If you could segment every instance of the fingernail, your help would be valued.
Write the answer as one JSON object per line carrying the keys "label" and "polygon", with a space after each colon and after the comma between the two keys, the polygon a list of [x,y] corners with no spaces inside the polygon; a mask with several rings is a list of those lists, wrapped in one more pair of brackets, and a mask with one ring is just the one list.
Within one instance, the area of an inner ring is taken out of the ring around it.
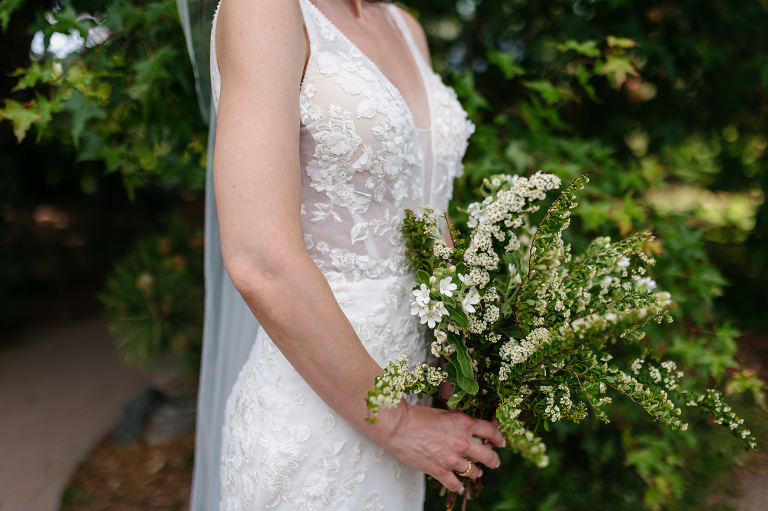
{"label": "fingernail", "polygon": [[503,439],[502,442],[502,448],[506,447],[506,439]]}
{"label": "fingernail", "polygon": [[465,487],[463,486],[459,489],[458,493],[460,494],[464,492],[465,491]]}
{"label": "fingernail", "polygon": [[483,473],[484,472],[480,469],[478,469],[478,471],[477,478],[482,477]]}
{"label": "fingernail", "polygon": [[496,466],[493,468],[499,468],[501,464],[500,460],[498,460]]}

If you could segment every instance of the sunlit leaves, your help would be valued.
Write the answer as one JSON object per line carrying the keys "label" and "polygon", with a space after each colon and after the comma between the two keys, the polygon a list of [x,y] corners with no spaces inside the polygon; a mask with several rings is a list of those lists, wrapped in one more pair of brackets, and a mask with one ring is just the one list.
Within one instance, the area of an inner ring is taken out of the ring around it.
{"label": "sunlit leaves", "polygon": [[20,8],[24,4],[25,0],[0,0],[0,27],[4,33],[7,30],[10,19],[13,12]]}
{"label": "sunlit leaves", "polygon": [[[61,131],[59,138],[70,141],[76,148],[79,160],[94,160],[103,162],[106,172],[119,172],[130,197],[135,189],[155,182],[185,187],[202,187],[205,144],[200,142],[206,135],[206,129],[197,109],[193,76],[186,50],[175,3],[170,0],[157,0],[143,3],[139,9],[134,3],[115,0],[107,4],[103,13],[79,14],[70,3],[55,13],[40,14],[32,29],[44,32],[46,47],[53,33],[79,34],[82,43],[66,46],[72,51],[65,57],[48,53],[14,74],[18,79],[14,92],[32,99],[7,101],[0,115],[13,123],[17,139],[21,140],[32,126],[37,126],[38,136],[45,130]],[[99,30],[99,37],[90,37],[92,30]]]}
{"label": "sunlit leaves", "polygon": [[624,56],[619,56],[609,55],[604,63],[598,67],[600,74],[607,75],[613,79],[617,87],[620,88],[626,81],[628,76],[638,76],[638,74],[628,57]]}
{"label": "sunlit leaves", "polygon": [[637,46],[637,43],[633,40],[629,38],[622,38],[609,35],[606,39],[607,43],[610,47],[623,48],[631,48]]}
{"label": "sunlit leaves", "polygon": [[517,57],[517,53],[513,51],[502,52],[494,50],[490,50],[487,55],[489,62],[497,66],[502,70],[504,77],[508,80],[512,79],[517,76],[525,74],[525,69],[521,66],[516,64]]}
{"label": "sunlit leaves", "polygon": [[555,87],[552,83],[547,80],[539,80],[537,81],[526,81],[522,82],[523,85],[536,92],[544,99],[548,106],[550,106],[564,99],[568,99],[573,98],[573,94],[567,89],[560,87]]}
{"label": "sunlit leaves", "polygon": [[571,50],[575,51],[575,52],[590,58],[598,58],[601,53],[598,47],[598,41],[594,40],[577,41],[572,39],[570,39],[565,42],[557,46],[557,49],[564,52]]}
{"label": "sunlit leaves", "polygon": [[23,140],[30,127],[35,123],[44,121],[44,117],[33,107],[28,107],[10,99],[6,99],[4,107],[0,111],[0,118],[12,121],[14,134],[19,142]]}

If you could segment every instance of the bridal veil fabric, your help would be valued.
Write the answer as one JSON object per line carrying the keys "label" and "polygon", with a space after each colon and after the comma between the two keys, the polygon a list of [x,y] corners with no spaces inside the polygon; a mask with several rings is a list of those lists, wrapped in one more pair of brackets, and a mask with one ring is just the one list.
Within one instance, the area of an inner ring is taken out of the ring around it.
{"label": "bridal veil fabric", "polygon": [[205,227],[205,312],[202,360],[198,398],[195,461],[190,511],[209,511],[218,509],[220,488],[221,432],[224,423],[226,402],[239,372],[250,351],[259,329],[258,323],[226,272],[222,258],[214,193],[212,168],[216,123],[214,109],[211,99],[209,43],[213,16],[217,5],[217,0],[177,0],[178,11],[194,71],[201,115],[209,124],[208,156],[206,182]]}

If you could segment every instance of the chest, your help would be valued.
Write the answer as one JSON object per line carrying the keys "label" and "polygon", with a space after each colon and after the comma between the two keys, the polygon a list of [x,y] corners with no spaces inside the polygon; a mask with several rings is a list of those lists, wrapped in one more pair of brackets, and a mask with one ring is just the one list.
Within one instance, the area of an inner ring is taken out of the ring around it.
{"label": "chest", "polygon": [[[303,1],[305,23],[310,41],[310,56],[300,90],[301,140],[302,163],[312,188],[319,191],[339,190],[342,183],[348,193],[371,197],[359,200],[380,202],[388,196],[397,208],[402,207],[402,197],[418,197],[428,203],[437,197],[440,203],[447,201],[450,190],[449,182],[461,172],[461,160],[474,127],[469,121],[454,92],[429,68],[419,52],[396,6],[389,6],[406,42],[423,95],[423,100],[410,103],[373,61],[354,44],[309,1]],[[425,108],[427,129],[418,128],[411,107]],[[411,186],[413,193],[405,191]]]}

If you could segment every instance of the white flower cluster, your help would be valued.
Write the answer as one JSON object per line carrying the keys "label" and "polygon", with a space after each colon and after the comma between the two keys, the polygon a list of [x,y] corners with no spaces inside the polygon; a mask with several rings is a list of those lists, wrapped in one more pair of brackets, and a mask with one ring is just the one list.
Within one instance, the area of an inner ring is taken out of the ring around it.
{"label": "white flower cluster", "polygon": [[487,322],[478,315],[472,314],[468,314],[469,324],[469,332],[476,334],[481,334],[486,330],[487,326]]}
{"label": "white flower cluster", "polygon": [[441,356],[448,356],[455,352],[455,347],[451,344],[447,342],[447,336],[446,332],[436,328],[433,332],[435,339],[431,345],[431,351],[434,356],[439,358]]}
{"label": "white flower cluster", "polygon": [[[450,314],[441,297],[447,297],[459,303],[470,321],[470,331],[477,333],[485,332],[487,325],[486,321],[493,322],[499,319],[499,308],[490,304],[486,308],[486,315],[489,319],[484,320],[474,314],[479,311],[475,306],[479,305],[483,299],[475,286],[471,284],[472,279],[468,275],[456,274],[455,265],[446,270],[442,269],[436,270],[436,273],[449,274],[441,279],[434,275],[429,278],[429,285],[422,283],[413,293],[415,299],[411,304],[411,314],[419,316],[421,324],[427,324],[430,329],[435,329],[442,320]],[[458,327],[447,321],[445,329],[458,333]],[[433,343],[433,353],[440,352],[438,347]],[[433,299],[431,295],[438,295],[440,299]],[[454,281],[454,274],[461,286]]]}
{"label": "white flower cluster", "polygon": [[[526,338],[519,341],[512,338],[501,346],[499,353],[502,359],[507,363],[509,367],[523,362],[540,347],[543,343],[549,343],[551,339],[551,333],[545,328],[535,328]],[[500,380],[503,381],[502,374],[500,371]],[[507,370],[502,373],[506,378]],[[502,364],[502,368],[506,367]]]}
{"label": "white flower cluster", "polygon": [[528,430],[516,419],[508,421],[518,427],[504,428],[504,431],[509,439],[512,447],[518,452],[528,459],[534,462],[538,468],[544,468],[548,466],[550,462],[549,457],[545,454],[546,450],[546,446],[542,441],[540,437],[535,436],[533,432]]}
{"label": "white flower cluster", "polygon": [[373,390],[369,391],[368,402],[369,408],[374,414],[381,408],[392,408],[397,406],[401,399],[404,392],[412,394],[417,394],[436,387],[447,378],[447,374],[441,369],[423,364],[417,364],[413,370],[409,370],[407,358],[403,355],[394,361],[390,361],[384,369],[384,375],[378,378]]}
{"label": "white flower cluster", "polygon": [[425,234],[433,238],[437,239],[440,235],[438,227],[438,220],[434,215],[434,211],[432,207],[427,205],[420,206],[420,212],[421,216],[425,223]]}
{"label": "white flower cluster", "polygon": [[[570,398],[570,389],[565,385],[559,384],[556,388],[550,385],[541,385],[539,389],[542,393],[546,395],[545,408],[543,415],[551,422],[559,422],[561,419],[561,410],[560,405],[562,405],[564,410],[569,411],[572,406],[572,402]],[[559,404],[556,404],[556,396],[558,394],[562,397],[558,400]]]}
{"label": "white flower cluster", "polygon": [[[633,396],[636,400],[653,399],[656,403],[652,410],[647,410],[659,419],[674,427],[675,422],[664,415],[665,411],[669,410],[673,416],[680,416],[682,412],[681,409],[675,407],[674,403],[669,398],[667,392],[663,390],[655,392],[649,387],[644,386],[641,382],[625,373],[619,371],[616,380],[617,384],[616,389],[628,395]],[[633,364],[633,372],[636,366],[638,371],[644,361],[638,358]],[[677,421],[677,429],[683,430],[687,429],[687,424],[681,424]]]}
{"label": "white flower cluster", "polygon": [[493,239],[503,242],[508,240],[505,250],[509,252],[517,250],[520,246],[520,241],[512,230],[520,228],[524,223],[523,214],[530,211],[527,207],[530,202],[541,200],[546,197],[546,192],[559,188],[561,184],[560,179],[555,175],[538,172],[529,178],[505,175],[494,179],[491,185],[494,189],[501,187],[495,194],[488,197],[481,203],[475,203],[469,206],[467,211],[470,215],[469,227],[474,228],[470,243],[464,254],[464,261],[471,268],[470,275],[473,284],[483,288],[490,280],[488,272],[497,270],[500,259],[498,254],[493,249]]}
{"label": "white flower cluster", "polygon": [[441,300],[432,301],[430,297],[430,290],[426,284],[421,284],[419,289],[414,290],[415,301],[411,303],[411,315],[418,315],[421,319],[421,324],[428,324],[429,328],[434,329],[444,316],[450,315],[444,304]]}
{"label": "white flower cluster", "polygon": [[443,259],[447,261],[451,258],[453,254],[453,250],[449,248],[443,240],[434,240],[433,247],[433,252],[436,257]]}
{"label": "white flower cluster", "polygon": [[730,407],[723,403],[721,395],[719,392],[713,389],[708,389],[706,395],[699,395],[695,402],[689,402],[687,406],[706,406],[714,416],[714,422],[720,425],[725,424],[739,437],[747,441],[750,448],[756,449],[756,440],[751,435],[751,431],[741,427],[745,421],[735,414]]}

